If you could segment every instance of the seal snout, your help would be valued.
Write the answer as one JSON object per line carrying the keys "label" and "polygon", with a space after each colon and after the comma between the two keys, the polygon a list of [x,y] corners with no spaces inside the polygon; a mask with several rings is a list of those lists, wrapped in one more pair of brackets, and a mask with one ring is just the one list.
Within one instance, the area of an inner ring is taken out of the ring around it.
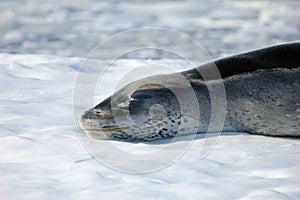
{"label": "seal snout", "polygon": [[[86,111],[80,116],[80,126],[88,136],[95,139],[99,139],[103,140],[108,139],[108,138],[104,132],[103,133],[102,128],[100,124],[100,118],[94,110],[95,109],[91,109]],[[102,121],[101,119],[101,123],[102,125]]]}
{"label": "seal snout", "polygon": [[85,130],[90,129],[94,129],[99,127],[99,118],[95,112],[93,112],[93,109],[91,109],[89,110],[84,112],[80,117],[80,124],[81,128]]}
{"label": "seal snout", "polygon": [[104,140],[109,138],[111,134],[122,131],[124,129],[128,129],[128,127],[119,127],[111,118],[105,111],[98,109],[93,108],[84,112],[80,117],[80,126],[88,136],[95,139],[99,139]]}

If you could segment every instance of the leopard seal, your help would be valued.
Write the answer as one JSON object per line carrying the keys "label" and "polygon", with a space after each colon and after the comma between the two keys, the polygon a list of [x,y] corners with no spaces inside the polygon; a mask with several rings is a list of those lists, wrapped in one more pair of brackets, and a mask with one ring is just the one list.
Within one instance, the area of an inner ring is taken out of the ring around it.
{"label": "leopard seal", "polygon": [[[300,137],[300,42],[294,42],[260,49],[216,60],[212,62],[203,64],[196,68],[178,73],[188,81],[195,92],[201,113],[200,124],[197,128],[197,133],[205,133],[208,129],[208,125],[211,114],[211,105],[208,85],[221,81],[225,88],[227,101],[225,121],[222,132],[246,132],[252,134],[272,136]],[[83,113],[80,117],[80,125],[87,135],[96,139],[104,139],[128,141],[147,141],[189,134],[189,129],[178,129],[179,125],[186,124],[189,128],[189,119],[180,114],[180,106],[174,94],[169,88],[179,88],[184,93],[186,89],[176,77],[174,73],[149,77],[129,84],[116,92],[118,99],[118,106],[112,106],[114,95],[109,97],[94,107]],[[210,69],[212,64],[216,65],[221,75],[221,79],[204,80],[198,70]],[[117,119],[128,113],[136,125],[124,123],[116,123]],[[153,84],[145,84],[137,89],[133,93],[127,92],[136,84],[148,80]],[[173,80],[167,87],[161,86],[162,80]],[[156,106],[151,115],[149,109]],[[196,108],[191,107],[190,111]]]}

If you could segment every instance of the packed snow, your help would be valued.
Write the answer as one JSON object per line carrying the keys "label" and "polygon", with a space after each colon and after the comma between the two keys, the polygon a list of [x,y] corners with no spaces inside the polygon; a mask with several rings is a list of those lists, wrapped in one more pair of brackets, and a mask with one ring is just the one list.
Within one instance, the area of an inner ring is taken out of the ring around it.
{"label": "packed snow", "polygon": [[[207,157],[200,157],[201,144],[206,140],[201,135],[197,135],[193,143],[182,156],[173,163],[151,173],[143,173],[139,174],[125,173],[108,167],[89,154],[82,144],[74,123],[72,102],[74,85],[78,71],[77,67],[82,64],[83,59],[75,58],[65,58],[43,55],[21,55],[1,54],[0,58],[1,90],[1,123],[0,186],[1,199],[107,199],[113,198],[132,199],[140,198],[153,199],[260,199],[296,199],[300,197],[300,139],[267,137],[240,133],[224,134],[218,138],[218,142]],[[139,149],[145,152],[158,150],[164,142],[142,143],[134,143],[112,142],[112,144],[130,152]],[[116,69],[123,66],[125,59],[116,63]],[[108,157],[111,153],[105,152]]]}
{"label": "packed snow", "polygon": [[[136,54],[116,60],[103,77],[101,84],[97,85],[92,104],[73,105],[75,87],[79,87],[77,77],[79,73],[87,77],[86,82],[80,84],[92,84],[89,77],[94,75],[96,67],[105,67],[106,60],[94,59],[83,71],[81,67],[85,62],[85,57],[92,48],[112,34],[131,28],[150,26],[158,26],[172,28],[187,34],[203,45],[212,58],[223,56],[273,44],[299,40],[300,26],[300,1],[200,1],[192,1],[188,3],[173,1],[147,3],[143,1],[120,3],[116,2],[110,3],[91,0],[77,4],[62,0],[60,5],[51,0],[43,1],[32,0],[27,3],[15,1],[1,1],[0,5],[2,10],[0,24],[3,34],[0,40],[0,104],[0,199],[145,199],[300,199],[300,140],[296,138],[267,137],[242,133],[224,133],[220,136],[207,138],[200,134],[184,149],[180,155],[171,161],[160,165],[150,172],[134,173],[124,171],[117,155],[110,152],[104,152],[105,158],[97,157],[85,142],[85,136],[75,122],[79,117],[74,110],[85,110],[102,100],[114,91],[120,77],[134,68],[149,63],[171,66],[175,70],[187,69],[186,63],[181,60],[165,58],[155,54],[153,60],[145,58],[141,54]],[[136,157],[139,169],[147,169],[152,163],[143,163],[140,156],[161,151],[169,144],[170,140],[162,140],[157,142],[133,143],[110,141],[97,141],[97,145],[110,144],[122,151],[140,155]],[[206,156],[200,156],[204,143],[215,143]],[[191,141],[189,137],[182,137],[176,142],[179,146]],[[113,166],[102,161],[108,158]],[[46,20],[39,20],[44,16]]]}

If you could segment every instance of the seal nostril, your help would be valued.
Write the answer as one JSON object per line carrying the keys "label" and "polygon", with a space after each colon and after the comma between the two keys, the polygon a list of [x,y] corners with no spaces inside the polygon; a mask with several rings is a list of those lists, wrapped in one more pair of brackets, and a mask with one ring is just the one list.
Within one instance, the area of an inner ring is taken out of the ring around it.
{"label": "seal nostril", "polygon": [[100,116],[104,115],[106,113],[104,111],[100,110],[93,110],[92,112],[97,115]]}

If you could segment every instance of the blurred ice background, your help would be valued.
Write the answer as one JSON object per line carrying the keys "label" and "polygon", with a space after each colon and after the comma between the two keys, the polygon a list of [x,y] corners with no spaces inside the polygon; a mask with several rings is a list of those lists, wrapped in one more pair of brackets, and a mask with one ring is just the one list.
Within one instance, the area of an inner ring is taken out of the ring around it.
{"label": "blurred ice background", "polygon": [[[83,1],[61,0],[0,0],[0,7],[0,138],[0,200],[22,199],[151,199],[300,199],[300,139],[266,137],[239,133],[223,134],[212,152],[204,159],[199,159],[199,150],[204,141],[200,134],[183,157],[167,168],[148,174],[128,174],[113,170],[96,161],[83,147],[75,130],[72,106],[73,89],[77,73],[84,58],[98,43],[121,31],[133,28],[148,27],[161,27],[174,29],[185,33],[203,45],[212,58],[220,57],[270,45],[298,40],[300,35],[300,1],[292,0],[281,1],[263,0],[245,1],[241,0],[181,1],[107,1],[87,0]],[[131,58],[118,60],[113,66],[104,83],[110,90],[119,71],[124,71],[128,67],[145,63],[140,54],[132,54]],[[162,145],[158,143],[141,143],[137,144],[117,142],[112,143],[128,150],[155,149]],[[176,61],[162,60],[166,64],[173,64],[179,69],[185,67]],[[100,90],[99,94],[103,99],[109,94],[108,90]],[[103,60],[96,60],[93,67],[103,66]],[[169,44],[182,49],[174,41]],[[141,43],[148,38],[138,38]],[[198,56],[190,52],[193,59]],[[93,70],[84,72],[91,75]]]}
{"label": "blurred ice background", "polygon": [[[274,44],[290,41],[299,40],[300,20],[300,2],[296,0],[288,0],[284,1],[260,0],[245,1],[241,0],[216,0],[208,1],[204,0],[178,1],[144,1],[140,0],[132,1],[107,1],[87,0],[83,1],[63,0],[58,1],[50,0],[0,0],[0,28],[1,32],[0,43],[0,52],[11,53],[33,53],[66,56],[76,56],[85,57],[92,48],[105,39],[116,33],[133,28],[150,27],[161,27],[174,29],[187,34],[204,46],[213,58]],[[172,44],[176,46],[176,41]]]}

